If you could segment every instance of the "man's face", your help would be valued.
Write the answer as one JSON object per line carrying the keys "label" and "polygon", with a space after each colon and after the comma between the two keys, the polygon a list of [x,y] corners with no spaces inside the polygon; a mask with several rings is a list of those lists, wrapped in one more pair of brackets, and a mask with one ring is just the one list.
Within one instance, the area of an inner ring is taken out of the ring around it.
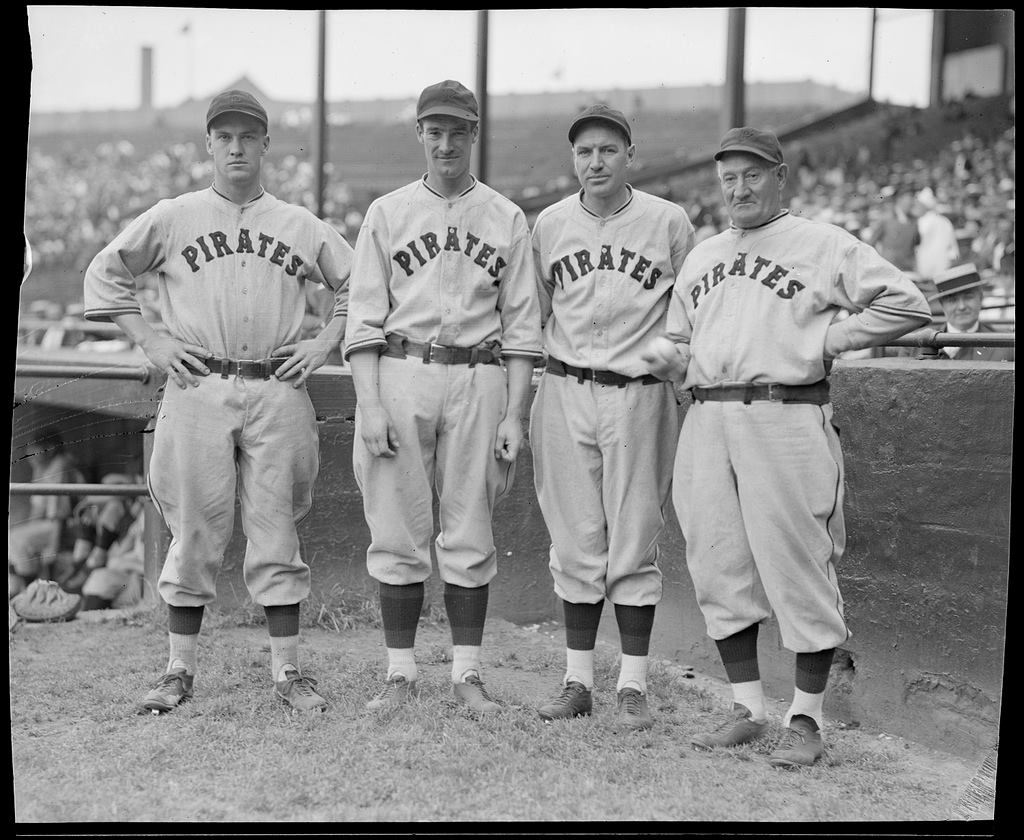
{"label": "man's face", "polygon": [[949,324],[962,331],[972,328],[979,321],[983,296],[980,288],[976,287],[955,294],[940,298],[940,304]]}
{"label": "man's face", "polygon": [[752,228],[765,223],[781,211],[782,191],[788,170],[786,164],[772,164],[768,161],[755,155],[743,152],[726,153],[718,163],[718,174],[725,204],[733,223],[739,228]]}
{"label": "man's face", "polygon": [[575,137],[572,150],[575,171],[586,196],[597,199],[613,198],[625,189],[627,178],[627,166],[634,160],[635,146],[627,144],[624,134],[601,123],[584,124]]}
{"label": "man's face", "polygon": [[259,182],[262,159],[269,146],[269,136],[261,121],[243,114],[229,113],[218,118],[210,125],[207,135],[207,150],[213,156],[216,178],[219,182],[242,187]]}
{"label": "man's face", "polygon": [[478,130],[476,124],[460,118],[442,115],[424,117],[418,122],[416,130],[419,142],[424,146],[428,172],[445,180],[457,181],[469,173],[471,166],[472,145],[476,141]]}

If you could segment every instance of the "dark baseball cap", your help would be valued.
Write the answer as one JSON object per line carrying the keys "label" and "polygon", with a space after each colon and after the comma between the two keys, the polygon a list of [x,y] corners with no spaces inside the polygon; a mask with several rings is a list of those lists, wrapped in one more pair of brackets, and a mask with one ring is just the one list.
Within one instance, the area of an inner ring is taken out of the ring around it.
{"label": "dark baseball cap", "polygon": [[477,101],[473,93],[459,82],[452,80],[446,80],[424,88],[419,98],[416,113],[417,120],[432,116],[442,115],[456,117],[475,123],[479,120],[479,110]]}
{"label": "dark baseball cap", "polygon": [[620,131],[624,133],[627,143],[631,145],[631,130],[628,122],[623,113],[604,104],[596,104],[588,107],[579,113],[574,119],[568,131],[568,138],[572,144],[576,135],[584,123],[594,121],[610,124]]}
{"label": "dark baseball cap", "polygon": [[265,109],[253,95],[245,91],[237,89],[231,89],[216,95],[211,102],[207,114],[206,121],[207,129],[216,118],[227,113],[241,113],[255,118],[263,124],[264,128],[268,128],[268,118]]}
{"label": "dark baseball cap", "polygon": [[722,139],[720,149],[713,157],[717,162],[723,155],[729,152],[746,152],[762,158],[773,164],[780,164],[784,163],[782,147],[777,137],[773,132],[749,127],[736,127],[726,132]]}

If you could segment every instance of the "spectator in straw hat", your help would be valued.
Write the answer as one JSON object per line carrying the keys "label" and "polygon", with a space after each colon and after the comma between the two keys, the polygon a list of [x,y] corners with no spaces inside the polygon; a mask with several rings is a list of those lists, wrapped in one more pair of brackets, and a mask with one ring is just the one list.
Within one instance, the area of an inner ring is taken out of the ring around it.
{"label": "spectator in straw hat", "polygon": [[[961,333],[995,332],[993,328],[980,321],[983,294],[982,287],[984,283],[974,263],[968,263],[950,268],[935,277],[936,293],[929,299],[938,301],[946,320],[940,331],[956,334]],[[997,347],[947,347],[922,353],[922,358],[930,358],[981,361],[1014,361],[1014,349]]]}

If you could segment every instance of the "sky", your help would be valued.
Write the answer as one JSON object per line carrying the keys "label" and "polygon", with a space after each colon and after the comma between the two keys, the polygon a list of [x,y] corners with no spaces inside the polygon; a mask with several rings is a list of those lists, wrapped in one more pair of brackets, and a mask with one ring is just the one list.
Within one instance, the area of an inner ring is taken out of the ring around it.
{"label": "sky", "polygon": [[[312,9],[219,9],[188,7],[27,6],[32,55],[31,110],[36,111],[127,109],[138,107],[141,95],[141,48],[153,48],[154,106],[173,106],[192,96],[204,99],[245,75],[274,100],[314,101],[316,93],[318,13]],[[489,94],[720,84],[725,78],[727,8],[638,8],[490,10],[488,77]],[[476,79],[477,15],[476,11],[398,10],[332,10],[327,13],[326,95],[329,100],[415,97],[425,85],[444,78],[457,78],[473,88]],[[813,80],[857,93],[868,93],[871,16],[870,8],[746,8],[746,83]],[[881,9],[876,28],[874,98],[901,104],[927,105],[932,11],[923,9]]]}

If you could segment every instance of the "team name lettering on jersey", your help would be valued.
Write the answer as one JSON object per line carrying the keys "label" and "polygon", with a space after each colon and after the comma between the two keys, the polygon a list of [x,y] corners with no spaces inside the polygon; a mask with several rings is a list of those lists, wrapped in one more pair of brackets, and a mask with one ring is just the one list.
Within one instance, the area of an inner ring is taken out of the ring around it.
{"label": "team name lettering on jersey", "polygon": [[595,267],[593,255],[589,249],[583,249],[562,256],[550,264],[551,277],[564,290],[566,275],[572,283],[597,269],[618,271],[641,283],[643,288],[649,290],[654,288],[658,279],[664,273],[660,268],[652,267],[654,261],[622,246],[617,254],[613,253],[612,245],[602,245]]}
{"label": "team name lettering on jersey", "polygon": [[196,237],[196,245],[188,245],[180,251],[193,273],[197,273],[206,263],[237,253],[247,253],[265,259],[284,268],[286,274],[294,277],[305,261],[298,255],[293,253],[285,264],[285,260],[292,248],[287,244],[261,232],[257,234],[255,240],[248,229],[239,228],[237,240],[229,243],[228,237],[223,231],[215,231]]}
{"label": "team name lettering on jersey", "polygon": [[692,305],[697,308],[699,301],[716,287],[728,276],[740,276],[759,282],[763,286],[774,291],[779,298],[792,299],[797,293],[805,288],[805,284],[794,278],[786,279],[790,270],[759,256],[748,258],[747,252],[739,252],[729,268],[726,263],[718,263],[689,289]]}
{"label": "team name lettering on jersey", "polygon": [[434,232],[427,232],[412,240],[392,255],[392,259],[402,268],[407,278],[413,276],[416,270],[435,258],[443,251],[453,252],[470,260],[494,279],[493,285],[498,286],[500,270],[508,264],[505,258],[496,255],[497,248],[485,242],[479,237],[467,230],[464,234],[464,243],[456,226],[449,226],[443,240]]}

